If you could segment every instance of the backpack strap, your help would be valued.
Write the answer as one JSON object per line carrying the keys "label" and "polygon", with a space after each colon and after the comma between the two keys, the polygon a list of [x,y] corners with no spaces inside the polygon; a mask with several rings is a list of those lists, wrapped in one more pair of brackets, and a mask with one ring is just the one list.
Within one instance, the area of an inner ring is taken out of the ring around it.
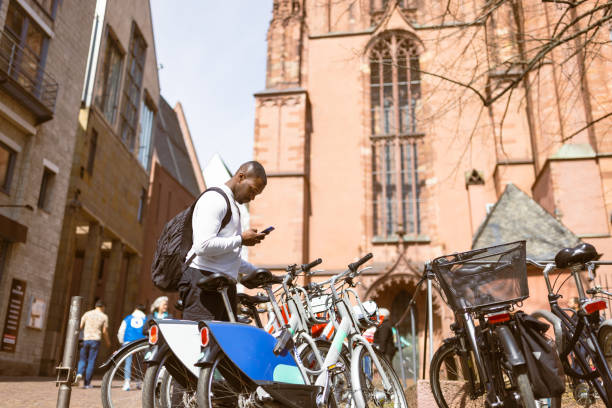
{"label": "backpack strap", "polygon": [[232,213],[231,205],[230,204],[229,199],[226,194],[221,188],[217,187],[212,187],[205,190],[203,194],[209,191],[214,191],[222,195],[226,202],[226,213],[223,219],[222,220],[219,232],[227,226],[227,224],[231,221]]}
{"label": "backpack strap", "polygon": [[[195,201],[192,205],[192,213],[197,202],[206,192],[210,191],[214,191],[220,194],[225,199],[226,203],[226,214],[222,220],[221,225],[218,232],[224,229],[231,220],[232,216],[232,211],[230,203],[226,193],[222,189],[218,187],[210,187],[203,192]],[[190,265],[194,258],[195,258],[196,254],[194,253],[185,263],[186,269]]]}

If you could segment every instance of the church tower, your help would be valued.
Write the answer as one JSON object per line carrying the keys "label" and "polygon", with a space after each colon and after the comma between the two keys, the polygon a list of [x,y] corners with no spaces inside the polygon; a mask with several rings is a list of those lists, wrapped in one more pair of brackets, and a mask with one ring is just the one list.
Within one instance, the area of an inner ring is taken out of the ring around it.
{"label": "church tower", "polygon": [[308,95],[303,86],[303,69],[305,13],[302,0],[274,0],[273,15],[267,35],[268,47],[266,89],[256,94],[256,116],[254,150],[255,159],[262,163],[268,173],[268,184],[265,191],[266,200],[255,200],[251,205],[251,226],[261,229],[274,225],[277,229],[266,238],[266,243],[250,254],[251,262],[275,269],[283,269],[288,262],[306,262],[308,258],[308,224],[309,168],[308,153],[310,140]]}

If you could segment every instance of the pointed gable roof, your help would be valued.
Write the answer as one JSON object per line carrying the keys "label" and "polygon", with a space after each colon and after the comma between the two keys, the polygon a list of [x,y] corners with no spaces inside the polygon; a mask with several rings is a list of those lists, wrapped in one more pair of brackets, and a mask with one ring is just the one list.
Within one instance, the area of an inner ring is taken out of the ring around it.
{"label": "pointed gable roof", "polygon": [[158,113],[155,118],[155,125],[154,148],[160,165],[166,169],[174,178],[194,196],[198,196],[201,190],[197,179],[196,172],[200,170],[194,166],[190,158],[189,154],[181,128],[177,114],[163,97],[160,96],[160,108]]}
{"label": "pointed gable roof", "polygon": [[[402,31],[408,33],[414,40],[420,54],[424,50],[424,46],[415,29],[412,24],[403,13],[397,1],[389,1],[384,13],[379,23],[374,28],[372,34],[372,40],[375,40],[381,33],[392,31]],[[370,43],[367,48],[371,45],[371,41]]]}
{"label": "pointed gable roof", "polygon": [[519,240],[527,240],[527,257],[537,260],[551,260],[561,248],[576,246],[580,241],[577,236],[549,213],[530,197],[510,182],[504,192],[477,231],[473,239],[472,248],[481,248]]}

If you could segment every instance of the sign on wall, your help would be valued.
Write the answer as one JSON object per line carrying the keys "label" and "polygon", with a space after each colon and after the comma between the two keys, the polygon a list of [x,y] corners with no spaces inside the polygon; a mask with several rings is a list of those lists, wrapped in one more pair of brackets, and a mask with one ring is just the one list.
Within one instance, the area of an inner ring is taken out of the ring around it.
{"label": "sign on wall", "polygon": [[43,328],[43,320],[46,308],[46,302],[42,299],[36,298],[32,295],[30,298],[30,304],[28,320],[27,327],[42,330]]}
{"label": "sign on wall", "polygon": [[26,282],[17,279],[13,279],[9,295],[7,311],[1,343],[0,351],[13,352],[15,351],[18,337],[19,325],[20,319],[25,297]]}

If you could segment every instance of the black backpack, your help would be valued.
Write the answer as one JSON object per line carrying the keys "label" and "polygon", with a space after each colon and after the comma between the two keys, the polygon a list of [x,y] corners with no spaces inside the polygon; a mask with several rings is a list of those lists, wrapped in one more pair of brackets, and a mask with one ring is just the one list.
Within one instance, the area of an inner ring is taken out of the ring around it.
{"label": "black backpack", "polygon": [[193,243],[192,218],[195,205],[202,195],[210,191],[214,191],[222,195],[226,201],[227,207],[226,213],[221,224],[220,231],[230,222],[232,215],[232,211],[228,197],[222,189],[217,187],[211,187],[203,192],[191,205],[167,222],[157,242],[156,249],[151,267],[151,275],[154,285],[159,289],[166,292],[174,292],[178,290],[178,285],[184,269],[189,265],[195,256],[194,253],[187,262],[184,261],[187,254],[191,248]]}
{"label": "black backpack", "polygon": [[555,342],[544,335],[550,325],[520,311],[515,314],[518,328],[517,337],[527,363],[528,376],[532,384],[534,398],[560,397],[565,392],[565,377],[562,365],[556,349]]}

